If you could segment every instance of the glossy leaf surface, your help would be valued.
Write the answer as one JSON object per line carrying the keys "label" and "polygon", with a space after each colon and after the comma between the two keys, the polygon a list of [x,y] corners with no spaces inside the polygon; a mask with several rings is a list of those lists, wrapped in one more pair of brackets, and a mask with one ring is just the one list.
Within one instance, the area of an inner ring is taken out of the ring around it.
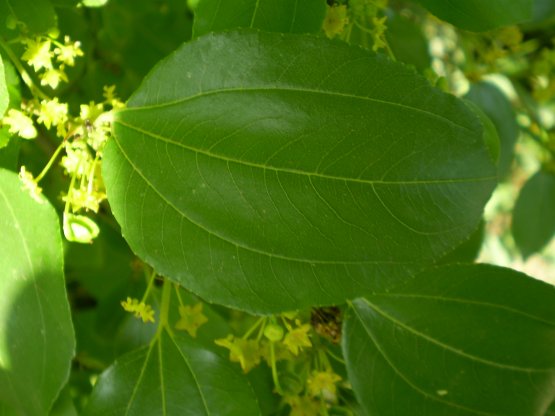
{"label": "glossy leaf surface", "polygon": [[192,36],[197,37],[211,32],[232,29],[240,27],[247,28],[255,28],[267,31],[289,33],[315,33],[321,30],[326,8],[326,0],[282,0],[278,1],[272,0],[202,0],[196,9]]}
{"label": "glossy leaf surface", "polygon": [[1,119],[9,105],[9,95],[6,81],[6,77],[3,63],[1,55],[0,58],[0,117]]}
{"label": "glossy leaf surface", "polygon": [[57,213],[44,197],[41,204],[21,189],[22,185],[17,174],[0,169],[0,294],[0,392],[0,399],[16,409],[18,414],[39,415],[47,414],[68,376],[74,349],[74,338],[64,281],[62,244]]}
{"label": "glossy leaf surface", "polygon": [[534,0],[463,0],[417,0],[432,13],[441,19],[446,21],[460,28],[472,31],[485,31],[504,26],[525,22],[532,18]]}
{"label": "glossy leaf surface", "polygon": [[516,243],[522,254],[526,257],[542,249],[555,234],[555,217],[554,213],[555,201],[555,174],[550,172],[540,170],[529,179],[521,190],[517,200],[513,214],[512,231]]}
{"label": "glossy leaf surface", "polygon": [[495,183],[495,168],[485,147],[481,122],[464,103],[431,87],[426,80],[405,67],[355,47],[310,36],[243,31],[232,33],[209,35],[182,47],[158,66],[129,101],[128,108],[117,113],[114,128],[115,138],[106,146],[103,169],[110,204],[132,249],[155,269],[208,300],[257,312],[284,311],[311,305],[336,304],[395,283],[438,259],[465,239],[476,228],[485,203]]}
{"label": "glossy leaf surface", "polygon": [[16,19],[24,23],[31,32],[38,33],[46,32],[56,26],[56,16],[54,8],[49,0],[0,0],[0,12],[13,15]]}
{"label": "glossy leaf surface", "polygon": [[157,341],[146,347],[124,355],[102,374],[96,386],[85,415],[138,415],[197,416],[201,415],[244,416],[261,415],[254,393],[245,376],[228,360],[198,345],[190,338],[179,334],[171,335],[164,331]]}
{"label": "glossy leaf surface", "polygon": [[350,379],[360,401],[370,415],[442,415],[459,416],[468,415],[543,416],[555,395],[555,309],[555,288],[512,270],[483,265],[442,267],[426,272],[389,292],[355,300],[345,323],[343,344]]}

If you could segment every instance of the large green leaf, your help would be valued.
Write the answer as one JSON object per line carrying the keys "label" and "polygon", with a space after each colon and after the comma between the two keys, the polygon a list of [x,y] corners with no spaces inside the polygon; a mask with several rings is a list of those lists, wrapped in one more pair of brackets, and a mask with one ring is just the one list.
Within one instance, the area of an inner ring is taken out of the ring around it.
{"label": "large green leaf", "polygon": [[543,416],[555,395],[555,289],[551,286],[512,270],[483,265],[442,267],[426,272],[389,292],[355,300],[345,322],[343,344],[350,380],[361,403],[370,415],[461,416],[465,415]]}
{"label": "large green leaf", "polygon": [[513,214],[512,231],[516,243],[525,258],[542,249],[550,240],[555,234],[555,173],[547,171],[540,170],[527,181],[521,191],[517,200]]}
{"label": "large green leaf", "polygon": [[103,172],[112,209],[131,248],[155,269],[208,300],[256,312],[291,310],[310,305],[336,304],[395,283],[436,260],[471,234],[478,224],[483,207],[495,183],[495,169],[484,144],[481,122],[462,102],[431,87],[426,80],[402,65],[353,46],[309,36],[244,31],[210,35],[183,46],[155,69],[129,101],[128,108],[115,114],[114,135],[104,154]]}
{"label": "large green leaf", "polygon": [[129,416],[138,415],[196,416],[203,415],[241,416],[260,415],[260,410],[252,389],[245,376],[226,359],[201,346],[188,337],[178,334],[172,335],[163,330],[158,339],[149,346],[127,354],[116,361],[99,379],[85,413],[87,415],[110,415],[119,416],[124,414]]}
{"label": "large green leaf", "polygon": [[289,33],[310,33],[320,31],[326,11],[326,0],[202,0],[196,9],[192,36],[197,37],[213,31],[219,31],[241,27],[248,28],[255,28],[267,31]]}
{"label": "large green leaf", "polygon": [[6,81],[6,76],[2,59],[2,57],[0,54],[0,119],[2,118],[9,104],[9,94]]}
{"label": "large green leaf", "polygon": [[0,169],[0,269],[2,275],[0,279],[0,385],[0,399],[12,406],[20,413],[31,415],[46,415],[68,376],[74,348],[74,337],[64,283],[62,245],[58,217],[55,211],[44,197],[39,203],[23,190],[18,176],[14,173]]}
{"label": "large green leaf", "polygon": [[520,23],[530,20],[533,15],[533,10],[534,0],[423,0],[417,0],[432,13],[438,17],[463,29],[474,31],[485,31],[508,25]]}
{"label": "large green leaf", "polygon": [[0,12],[6,15],[11,14],[18,20],[24,23],[31,32],[40,33],[46,32],[56,26],[56,16],[54,8],[49,0],[0,0]]}

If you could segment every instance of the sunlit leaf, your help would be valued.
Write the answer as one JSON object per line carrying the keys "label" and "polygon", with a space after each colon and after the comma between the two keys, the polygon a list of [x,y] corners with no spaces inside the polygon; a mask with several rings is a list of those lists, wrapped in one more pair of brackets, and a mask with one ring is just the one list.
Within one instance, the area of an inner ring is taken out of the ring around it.
{"label": "sunlit leaf", "polygon": [[360,401],[370,415],[384,415],[469,416],[473,415],[542,416],[555,397],[555,308],[555,288],[512,270],[483,265],[443,267],[424,273],[391,291],[355,300],[345,322],[343,344],[350,381]]}
{"label": "sunlit leaf", "polygon": [[23,190],[17,174],[0,169],[0,294],[0,393],[0,400],[5,401],[20,414],[37,415],[46,415],[68,377],[74,349],[74,338],[64,281],[62,244],[58,217],[53,207],[41,196],[41,204]]}
{"label": "sunlit leaf", "polygon": [[431,87],[425,79],[403,66],[355,47],[310,36],[243,31],[205,36],[184,46],[160,64],[128,102],[128,108],[115,114],[114,137],[105,150],[103,169],[110,204],[132,249],[155,269],[208,300],[257,312],[288,311],[311,305],[335,304],[395,284],[453,249],[474,231],[495,182],[495,168],[487,149],[481,122],[464,103]]}
{"label": "sunlit leaf", "polygon": [[107,370],[101,376],[96,386],[85,414],[106,416],[137,415],[197,416],[202,415],[243,416],[260,415],[260,410],[253,391],[246,378],[232,363],[209,350],[204,348],[187,336],[179,334],[171,335],[164,330],[158,340],[149,346],[132,352],[120,358]]}

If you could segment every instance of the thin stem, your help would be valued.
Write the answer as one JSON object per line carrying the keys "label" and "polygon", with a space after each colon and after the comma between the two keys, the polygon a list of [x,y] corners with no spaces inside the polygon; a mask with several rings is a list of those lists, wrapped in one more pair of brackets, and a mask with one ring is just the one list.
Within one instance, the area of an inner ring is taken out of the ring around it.
{"label": "thin stem", "polygon": [[40,173],[35,179],[35,182],[38,184],[40,180],[44,177],[51,167],[64,147],[66,141],[62,141],[56,149],[47,164]]}
{"label": "thin stem", "polygon": [[178,284],[174,284],[174,288],[179,302],[180,306],[184,306],[184,302],[183,301],[179,290],[179,286]]}
{"label": "thin stem", "polygon": [[266,318],[267,317],[260,317],[250,329],[243,335],[242,339],[247,339],[258,327],[261,323],[263,323]]}
{"label": "thin stem", "polygon": [[272,373],[272,377],[276,390],[278,394],[283,395],[283,391],[280,384],[277,372],[276,360],[275,355],[275,349],[274,344],[272,341],[270,344],[271,366]]}
{"label": "thin stem", "polygon": [[162,292],[160,310],[160,317],[159,326],[155,338],[158,338],[162,330],[166,328],[169,332],[170,330],[168,323],[169,311],[171,300],[171,287],[172,283],[165,279],[164,280],[162,288]]}
{"label": "thin stem", "polygon": [[326,351],[327,356],[328,355],[336,361],[344,365],[346,364],[344,360],[333,353],[328,349]]}
{"label": "thin stem", "polygon": [[156,274],[157,273],[153,270],[150,276],[148,284],[145,292],[141,300],[141,303],[145,302],[145,301],[148,297],[152,289],[154,281],[155,281]]}
{"label": "thin stem", "polygon": [[50,101],[52,99],[46,94],[36,85],[18,57],[15,54],[7,42],[0,38],[0,45],[20,74],[24,82],[35,96],[40,98],[46,100]]}

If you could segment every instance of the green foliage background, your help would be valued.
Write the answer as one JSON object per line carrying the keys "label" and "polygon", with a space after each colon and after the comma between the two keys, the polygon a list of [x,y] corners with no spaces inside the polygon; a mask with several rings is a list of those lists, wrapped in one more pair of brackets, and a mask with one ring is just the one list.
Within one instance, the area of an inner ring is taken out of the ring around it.
{"label": "green foliage background", "polygon": [[434,0],[283,0],[0,0],[0,383],[0,414],[7,415],[491,415],[542,416],[555,413],[555,290],[555,6],[551,0],[438,1]]}

